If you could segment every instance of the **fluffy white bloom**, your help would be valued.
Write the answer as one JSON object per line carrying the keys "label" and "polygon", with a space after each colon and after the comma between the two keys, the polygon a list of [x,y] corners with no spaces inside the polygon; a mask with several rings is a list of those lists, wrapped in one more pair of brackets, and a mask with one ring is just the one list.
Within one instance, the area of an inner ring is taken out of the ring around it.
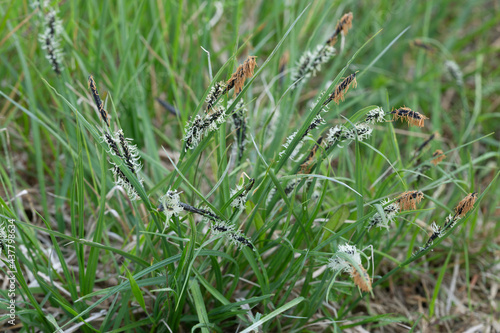
{"label": "fluffy white bloom", "polygon": [[223,107],[218,105],[212,109],[212,112],[208,114],[203,118],[199,115],[195,116],[193,120],[187,123],[185,133],[183,140],[186,141],[186,149],[193,149],[197,147],[203,136],[211,132],[215,131],[219,129],[220,125],[226,121],[226,111]]}
{"label": "fluffy white bloom", "polygon": [[335,52],[335,48],[331,46],[327,45],[323,45],[319,44],[314,51],[307,51],[302,55],[297,64],[296,70],[293,76],[293,83],[300,79],[308,78],[311,76],[315,76],[317,72],[321,71],[321,66],[334,56]]}
{"label": "fluffy white bloom", "polygon": [[138,173],[142,168],[142,164],[140,163],[140,159],[138,151],[137,146],[131,143],[133,140],[130,138],[125,138],[122,129],[115,132],[115,140],[119,142],[122,150],[122,158],[124,162],[132,173]]}
{"label": "fluffy white bloom", "polygon": [[213,235],[217,235],[223,233],[227,233],[226,238],[230,243],[234,245],[238,248],[241,249],[246,246],[254,250],[253,246],[247,237],[242,234],[240,230],[236,230],[235,226],[226,221],[220,221],[213,222],[211,226],[211,230]]}
{"label": "fluffy white bloom", "polygon": [[[287,149],[294,139],[298,132],[299,131],[296,131],[289,136],[288,135],[286,142],[282,145],[285,149],[279,153],[279,156],[282,157]],[[300,140],[290,155],[289,157],[293,162],[295,159],[295,158],[299,152],[303,145],[303,140]]]}
{"label": "fluffy white bloom", "polygon": [[[114,166],[111,169],[115,177],[115,185],[118,186],[122,187],[126,191],[127,195],[131,201],[139,200],[141,198],[140,197],[135,189],[132,184],[118,166],[113,163],[110,163]],[[142,179],[139,179],[139,181],[142,186]]]}
{"label": "fluffy white bloom", "polygon": [[205,101],[207,104],[207,109],[211,109],[215,104],[220,96],[225,92],[227,86],[225,82],[224,81],[220,81],[220,82],[215,83],[213,87],[211,89]]}
{"label": "fluffy white bloom", "polygon": [[327,148],[332,146],[335,142],[339,141],[343,141],[344,137],[343,136],[343,132],[345,132],[345,127],[340,125],[337,125],[329,130],[325,140],[327,144]]}
{"label": "fluffy white bloom", "polygon": [[447,60],[445,63],[445,66],[448,71],[449,75],[455,80],[456,84],[460,86],[463,85],[463,74],[460,68],[456,62],[451,60]]}
{"label": "fluffy white bloom", "polygon": [[175,190],[171,190],[169,189],[164,196],[160,197],[160,202],[163,207],[163,211],[166,216],[166,225],[173,215],[178,216],[180,212],[184,210],[180,203],[180,193]]}
{"label": "fluffy white bloom", "polygon": [[433,234],[438,235],[439,235],[438,237],[442,236],[441,235],[441,227],[439,226],[434,222],[431,224],[431,228],[433,232]]}
{"label": "fluffy white bloom", "polygon": [[[344,259],[336,255],[329,259],[328,267],[334,271],[348,272],[352,273],[353,269],[350,263]],[[361,258],[360,253],[357,249],[355,245],[344,244],[338,246],[338,253],[343,253],[348,255],[352,258],[354,262],[361,266]]]}
{"label": "fluffy white bloom", "polygon": [[1,251],[5,249],[5,241],[6,241],[8,237],[7,234],[6,229],[3,222],[2,223],[0,226],[0,254],[3,252]]}
{"label": "fluffy white bloom", "polygon": [[344,133],[346,138],[348,139],[355,140],[357,133],[358,141],[362,141],[368,138],[372,133],[373,129],[367,124],[363,122],[354,125],[354,128],[348,130]]}
{"label": "fluffy white bloom", "polygon": [[269,192],[268,197],[266,199],[266,205],[269,205],[271,201],[277,190],[275,189],[277,188],[272,188]]}
{"label": "fluffy white bloom", "polygon": [[44,30],[39,36],[39,40],[42,45],[42,49],[46,51],[47,54],[46,57],[51,64],[53,69],[56,73],[56,74],[60,74],[62,69],[62,57],[63,53],[60,47],[60,35],[63,29],[60,21],[57,16],[57,11],[51,8],[45,16],[44,21]]}
{"label": "fluffy white bloom", "polygon": [[[236,197],[231,203],[231,206],[240,210],[245,208],[245,206],[247,199],[247,191],[244,190],[241,194]],[[230,192],[231,197],[233,196],[241,190],[243,189],[243,185],[237,185],[235,189],[231,189]]]}
{"label": "fluffy white bloom", "polygon": [[378,107],[377,108],[372,110],[368,112],[366,117],[365,122],[371,124],[378,122],[385,122],[385,112],[382,108]]}
{"label": "fluffy white bloom", "polygon": [[376,227],[389,229],[389,224],[394,221],[396,215],[399,211],[400,208],[398,203],[396,202],[389,204],[387,203],[391,200],[387,199],[381,202],[382,205],[387,205],[383,209],[385,217],[385,222],[384,219],[378,212],[374,214],[369,223],[367,228]]}

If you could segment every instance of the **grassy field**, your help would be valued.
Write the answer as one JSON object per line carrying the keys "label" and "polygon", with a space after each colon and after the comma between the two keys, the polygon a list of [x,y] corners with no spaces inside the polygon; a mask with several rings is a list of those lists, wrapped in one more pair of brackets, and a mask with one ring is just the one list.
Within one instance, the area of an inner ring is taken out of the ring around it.
{"label": "grassy field", "polygon": [[500,4],[494,1],[310,1],[96,1],[48,1],[6,0],[0,1],[0,329],[10,332],[500,332],[500,220],[498,179],[500,156]]}

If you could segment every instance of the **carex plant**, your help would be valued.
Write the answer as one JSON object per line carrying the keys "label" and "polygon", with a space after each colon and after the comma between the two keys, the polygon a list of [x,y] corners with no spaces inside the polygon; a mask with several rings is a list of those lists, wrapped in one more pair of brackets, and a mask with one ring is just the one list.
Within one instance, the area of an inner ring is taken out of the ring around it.
{"label": "carex plant", "polygon": [[[125,326],[162,332],[186,330],[255,331],[303,331],[315,323],[341,329],[344,322],[351,320],[357,304],[372,297],[376,287],[425,255],[463,224],[478,206],[484,193],[467,191],[450,166],[454,158],[432,126],[433,112],[404,99],[392,105],[377,94],[378,105],[367,104],[370,88],[366,80],[368,69],[355,61],[378,35],[362,41],[364,46],[356,50],[352,38],[358,19],[349,11],[332,23],[332,31],[317,31],[322,37],[315,49],[288,53],[286,41],[301,16],[292,24],[272,52],[253,53],[251,48],[241,47],[204,83],[195,108],[175,108],[167,104],[178,121],[181,135],[170,138],[161,151],[162,160],[153,158],[132,130],[120,123],[121,105],[114,106],[112,84],[106,98],[101,94],[106,75],[105,65],[77,85],[87,88],[81,100],[93,103],[91,108],[80,107],[56,88],[51,90],[72,112],[78,131],[78,149],[90,162],[88,167],[82,155],[73,157],[78,169],[71,191],[71,221],[86,230],[69,234],[51,231],[49,218],[41,231],[48,233],[57,255],[49,254],[35,278],[51,302],[39,302],[25,282],[22,294],[36,305],[22,305],[24,322],[55,331],[67,328],[106,332]],[[39,40],[54,73],[59,77],[63,68],[59,49],[61,28],[56,10],[50,9],[48,2],[40,1],[34,7],[46,28]],[[449,206],[434,193],[449,176],[464,195]],[[85,187],[99,193],[95,225],[84,222]],[[427,137],[416,146],[398,144],[408,132]],[[61,305],[62,313],[34,324],[48,313],[43,304]],[[259,81],[265,73],[284,78],[274,81],[284,89],[276,89]],[[66,265],[66,248],[77,247],[77,265]],[[35,272],[39,264],[23,254],[23,264]],[[380,269],[385,258],[391,258],[391,270],[387,273]],[[279,53],[296,55],[290,62],[279,60]],[[104,223],[108,218],[117,224],[110,230]],[[151,170],[160,170],[160,180],[150,175]],[[64,250],[58,245],[58,237],[68,243]],[[430,177],[441,172],[446,175],[435,181]],[[91,166],[101,164],[101,176]],[[45,269],[55,262],[58,269]],[[165,129],[156,129],[161,137]]]}

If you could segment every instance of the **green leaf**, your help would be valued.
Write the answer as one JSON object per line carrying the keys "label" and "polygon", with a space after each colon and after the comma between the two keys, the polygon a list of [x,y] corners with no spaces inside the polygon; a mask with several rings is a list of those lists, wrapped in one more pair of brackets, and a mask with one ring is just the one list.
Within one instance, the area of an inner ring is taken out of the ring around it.
{"label": "green leaf", "polygon": [[330,235],[340,228],[350,215],[350,211],[347,205],[341,205],[341,206],[337,208],[324,227],[326,230],[323,236],[322,241],[322,242],[326,240]]}

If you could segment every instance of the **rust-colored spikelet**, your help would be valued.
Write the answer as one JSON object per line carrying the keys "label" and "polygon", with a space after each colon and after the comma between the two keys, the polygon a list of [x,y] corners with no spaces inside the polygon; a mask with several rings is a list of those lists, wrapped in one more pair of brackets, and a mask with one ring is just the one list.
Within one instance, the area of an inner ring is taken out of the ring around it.
{"label": "rust-colored spikelet", "polygon": [[106,123],[109,128],[110,126],[110,122],[107,111],[104,108],[104,104],[100,97],[97,89],[96,84],[92,75],[89,75],[88,80],[88,84],[95,102],[97,108],[101,116],[102,120]]}
{"label": "rust-colored spikelet", "polygon": [[439,149],[435,151],[432,156],[433,156],[433,160],[431,160],[431,163],[435,165],[436,165],[442,161],[446,158],[446,156],[442,150]]}
{"label": "rust-colored spikelet", "polygon": [[244,85],[245,80],[252,77],[254,73],[254,70],[256,65],[256,56],[248,56],[244,63],[238,67],[231,77],[227,82],[227,86],[226,91],[228,91],[234,87],[234,95],[240,93]]}
{"label": "rust-colored spikelet", "polygon": [[341,32],[345,35],[347,35],[349,29],[352,28],[352,24],[353,16],[352,12],[345,14],[338,22],[335,29],[335,30],[332,36],[327,40],[326,44],[333,46],[337,41],[338,37]]}
{"label": "rust-colored spikelet", "polygon": [[417,39],[413,41],[413,46],[418,47],[424,49],[429,52],[432,53],[435,51],[434,47],[433,47],[430,45],[421,41],[420,39]]}
{"label": "rust-colored spikelet", "polygon": [[340,83],[337,85],[332,93],[328,98],[323,104],[325,106],[333,100],[334,100],[338,105],[340,101],[344,101],[345,97],[345,95],[347,92],[351,84],[352,84],[353,87],[357,87],[356,74],[355,72],[347,77]]}
{"label": "rust-colored spikelet", "polygon": [[367,292],[371,292],[372,290],[372,284],[370,276],[368,274],[365,269],[361,266],[360,265],[361,271],[361,272],[356,269],[355,267],[351,266],[352,270],[352,277],[355,285],[359,287],[362,291]]}
{"label": "rust-colored spikelet", "polygon": [[311,150],[310,154],[308,156],[304,162],[300,165],[300,173],[304,174],[308,174],[311,172],[311,168],[314,163],[315,158],[317,151],[320,146],[323,139],[323,137],[320,137],[317,141],[317,142]]}
{"label": "rust-colored spikelet", "polygon": [[400,209],[400,211],[407,210],[416,210],[416,204],[420,202],[424,196],[422,192],[420,191],[407,191],[402,194],[399,198],[397,202],[398,202]]}
{"label": "rust-colored spikelet", "polygon": [[459,203],[455,208],[455,215],[459,217],[462,217],[472,209],[475,202],[476,202],[477,198],[477,194],[478,193],[474,192],[469,194],[461,201]]}
{"label": "rust-colored spikelet", "polygon": [[424,120],[429,118],[425,116],[416,111],[414,111],[409,108],[405,107],[401,107],[401,108],[391,111],[393,115],[394,120],[402,119],[400,120],[403,121],[407,121],[408,125],[412,125],[420,127],[424,127]]}

